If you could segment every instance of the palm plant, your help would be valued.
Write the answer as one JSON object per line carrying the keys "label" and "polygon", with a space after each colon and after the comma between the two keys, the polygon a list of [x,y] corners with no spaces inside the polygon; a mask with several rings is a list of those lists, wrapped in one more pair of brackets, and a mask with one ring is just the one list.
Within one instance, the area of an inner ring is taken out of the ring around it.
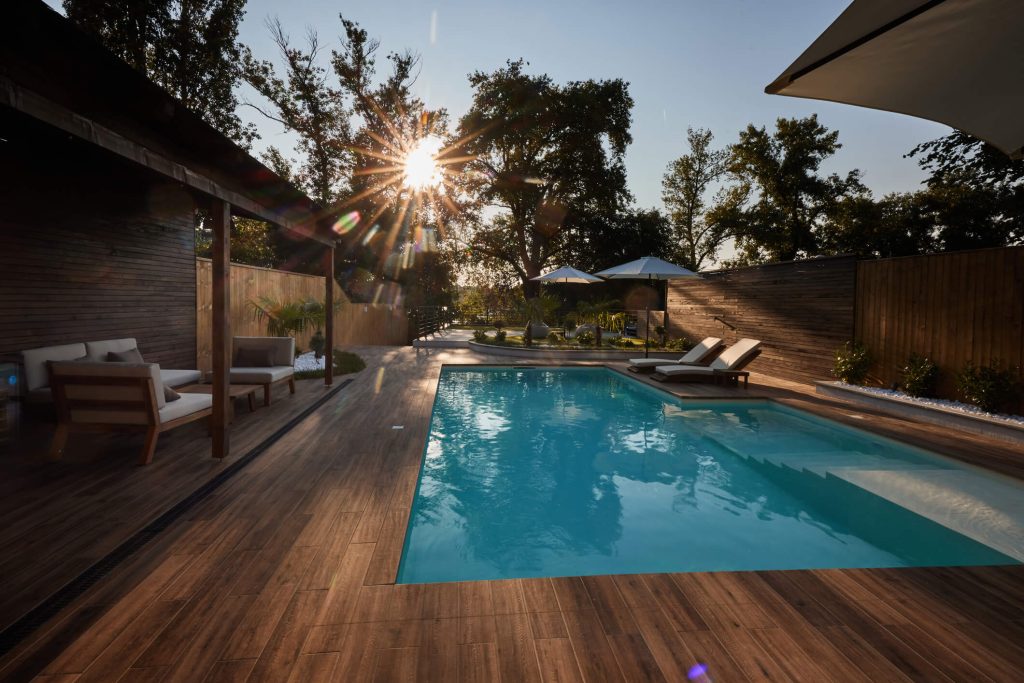
{"label": "palm plant", "polygon": [[272,336],[289,336],[302,332],[311,326],[321,331],[326,321],[326,311],[324,303],[311,299],[288,302],[279,302],[267,297],[262,297],[257,301],[251,301],[255,319],[262,322],[266,321],[268,334]]}

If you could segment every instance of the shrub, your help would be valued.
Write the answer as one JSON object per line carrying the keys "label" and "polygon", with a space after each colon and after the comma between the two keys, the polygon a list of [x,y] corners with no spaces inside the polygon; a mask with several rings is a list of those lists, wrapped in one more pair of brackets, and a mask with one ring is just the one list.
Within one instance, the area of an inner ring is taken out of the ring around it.
{"label": "shrub", "polygon": [[692,348],[693,344],[686,338],[680,338],[676,339],[665,341],[664,347],[669,350],[673,351],[686,352]]}
{"label": "shrub", "polygon": [[499,328],[495,334],[495,341],[501,343],[505,342],[507,334],[505,330]]}
{"label": "shrub", "polygon": [[586,330],[577,335],[575,338],[576,343],[587,346],[594,344],[595,338],[593,332]]}
{"label": "shrub", "polygon": [[611,341],[612,344],[617,347],[629,349],[634,347],[634,345],[630,339],[625,337],[619,337],[612,340]]}
{"label": "shrub", "polygon": [[501,319],[497,319],[492,322],[492,326],[498,331],[502,330],[505,326],[505,322]]}
{"label": "shrub", "polygon": [[968,402],[987,412],[995,412],[1015,398],[1019,389],[1015,373],[1008,369],[1001,368],[998,363],[976,367],[972,362],[968,363],[958,375],[956,381],[956,388],[959,394]]}
{"label": "shrub", "polygon": [[340,375],[358,372],[366,367],[364,360],[355,353],[334,349],[333,352],[333,357],[334,375]]}
{"label": "shrub", "polygon": [[858,342],[847,342],[844,346],[836,351],[834,364],[833,373],[840,381],[849,384],[862,384],[867,377],[872,361],[870,353],[867,348]]}
{"label": "shrub", "polygon": [[929,397],[934,396],[936,383],[939,373],[939,367],[927,357],[912,353],[906,364],[900,371],[902,379],[902,389],[907,395],[915,397]]}
{"label": "shrub", "polygon": [[480,343],[486,343],[487,339],[488,339],[486,331],[478,329],[473,331],[473,338],[475,342]]}
{"label": "shrub", "polygon": [[547,341],[551,344],[561,344],[563,340],[561,336],[555,331],[551,331],[547,336]]}

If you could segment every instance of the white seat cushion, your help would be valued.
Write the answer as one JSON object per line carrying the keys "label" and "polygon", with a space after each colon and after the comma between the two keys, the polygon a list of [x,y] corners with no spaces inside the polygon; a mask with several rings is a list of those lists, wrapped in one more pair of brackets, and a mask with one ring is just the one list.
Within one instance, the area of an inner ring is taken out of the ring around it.
{"label": "white seat cushion", "polygon": [[173,388],[179,387],[199,382],[201,378],[201,372],[197,370],[167,369],[161,369],[160,372],[161,379],[164,385]]}
{"label": "white seat cushion", "polygon": [[169,402],[162,408],[158,411],[159,419],[162,424],[212,407],[212,396],[208,394],[204,394],[182,393],[179,399]]}
{"label": "white seat cushion", "polygon": [[129,350],[138,348],[137,342],[135,338],[123,338],[117,339],[98,341],[91,341],[85,343],[86,350],[89,360],[97,362],[103,362],[107,361],[107,354],[110,352],[122,353]]}
{"label": "white seat cushion", "polygon": [[664,365],[656,367],[656,372],[666,375],[693,374],[696,375],[709,375],[714,374],[715,370],[711,367],[701,366]]}
{"label": "white seat cushion", "polygon": [[47,366],[47,361],[73,361],[87,356],[85,344],[79,343],[46,347],[22,351],[21,353],[25,376],[26,390],[29,392],[49,386],[49,376]]}
{"label": "white seat cushion", "polygon": [[293,366],[274,366],[272,367],[234,367],[230,369],[230,382],[233,384],[265,384],[278,381],[294,375],[294,370]]}
{"label": "white seat cushion", "polygon": [[[662,358],[637,358],[635,359],[629,359],[630,364],[637,367],[656,367],[659,365],[664,365],[672,362]],[[683,363],[682,358],[680,360],[672,364]]]}

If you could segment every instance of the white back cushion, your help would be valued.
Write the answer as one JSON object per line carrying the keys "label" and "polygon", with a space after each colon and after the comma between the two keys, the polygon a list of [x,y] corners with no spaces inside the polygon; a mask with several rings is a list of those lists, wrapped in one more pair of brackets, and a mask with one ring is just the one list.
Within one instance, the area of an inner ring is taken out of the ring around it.
{"label": "white back cushion", "polygon": [[26,391],[32,391],[50,386],[47,365],[47,361],[69,361],[78,359],[86,356],[86,346],[82,343],[70,344],[33,349],[20,352],[25,372]]}
{"label": "white back cushion", "polygon": [[271,349],[273,353],[273,362],[275,366],[293,366],[295,361],[295,342],[293,337],[233,337],[232,364],[240,348],[255,349]]}
{"label": "white back cushion", "polygon": [[744,338],[738,341],[727,349],[717,358],[710,365],[711,368],[722,370],[730,370],[741,361],[750,353],[757,349],[762,343],[758,340]]}
{"label": "white back cushion", "polygon": [[717,347],[721,342],[721,338],[708,337],[699,344],[691,349],[688,353],[681,358],[679,362],[686,363],[695,363],[707,355],[710,350]]}
{"label": "white back cushion", "polygon": [[123,338],[110,340],[86,342],[85,345],[89,361],[103,362],[107,361],[107,354],[112,351],[115,352],[122,352],[137,348],[137,343],[135,338]]}

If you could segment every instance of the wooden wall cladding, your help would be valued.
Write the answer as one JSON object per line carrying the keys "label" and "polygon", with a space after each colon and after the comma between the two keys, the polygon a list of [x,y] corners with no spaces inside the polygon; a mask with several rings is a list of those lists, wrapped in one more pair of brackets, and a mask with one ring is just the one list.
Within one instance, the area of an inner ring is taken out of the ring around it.
{"label": "wooden wall cladding", "polygon": [[955,398],[955,375],[969,361],[979,364],[999,363],[1004,367],[1020,369],[1024,364],[1024,247],[1008,247],[862,262],[858,262],[856,328],[858,337],[874,354],[873,380],[885,387],[899,381],[899,369],[913,353],[929,356],[940,368],[939,395]]}
{"label": "wooden wall cladding", "polygon": [[0,145],[0,333],[0,356],[14,356],[25,348],[134,336],[144,357],[169,368],[195,368],[195,316],[194,203],[192,197],[175,183],[167,182],[74,140],[38,137],[31,140],[11,139]]}
{"label": "wooden wall cladding", "polygon": [[[266,321],[257,319],[252,303],[265,297],[278,302],[288,302],[311,299],[322,302],[325,297],[325,283],[323,277],[232,263],[230,273],[230,316],[233,336],[261,336],[267,334]],[[383,304],[351,304],[336,282],[334,288],[335,301],[341,303],[335,314],[335,346],[360,345],[402,345],[408,342],[405,308]],[[211,345],[212,341],[212,265],[209,259],[197,258],[196,263],[196,284],[197,294],[195,315],[198,333],[196,338],[198,369],[208,370],[212,367]],[[296,346],[303,350],[309,350],[309,341],[314,329],[296,335]]]}
{"label": "wooden wall cladding", "polygon": [[728,343],[747,337],[761,340],[764,344],[761,355],[749,369],[782,378],[806,382],[830,379],[835,349],[853,337],[856,260],[851,257],[806,260],[724,271],[703,273],[703,279],[670,281],[668,289],[668,333],[671,338],[683,336],[696,341],[709,336],[721,337]]}

